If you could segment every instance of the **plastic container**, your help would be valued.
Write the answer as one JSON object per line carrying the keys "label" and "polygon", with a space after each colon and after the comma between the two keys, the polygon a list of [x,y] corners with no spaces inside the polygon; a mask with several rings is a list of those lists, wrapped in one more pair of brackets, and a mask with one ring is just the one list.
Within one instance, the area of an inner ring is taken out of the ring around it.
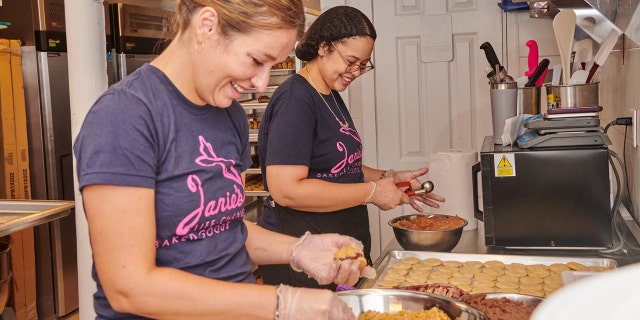
{"label": "plastic container", "polygon": [[501,83],[490,83],[490,97],[492,118],[493,138],[495,144],[502,144],[502,139],[501,137],[504,130],[506,120],[517,115],[518,90],[516,82],[505,82]]}

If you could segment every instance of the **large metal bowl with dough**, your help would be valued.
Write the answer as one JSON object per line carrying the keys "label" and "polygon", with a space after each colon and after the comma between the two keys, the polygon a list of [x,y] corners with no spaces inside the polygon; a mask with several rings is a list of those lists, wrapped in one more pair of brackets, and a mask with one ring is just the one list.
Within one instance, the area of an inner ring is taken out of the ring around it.
{"label": "large metal bowl with dough", "polygon": [[464,320],[489,320],[489,318],[482,312],[460,301],[443,296],[428,293],[418,292],[396,289],[359,289],[355,290],[337,292],[337,294],[352,310],[356,317],[368,310],[374,311],[394,313],[403,310],[418,311],[437,307],[443,311],[452,319],[460,318]]}
{"label": "large metal bowl with dough", "polygon": [[424,216],[441,217],[443,216],[450,217],[449,215],[439,214],[413,214],[411,215],[405,215],[394,218],[389,221],[389,225],[393,228],[394,235],[400,246],[406,250],[421,251],[450,252],[457,245],[461,238],[463,229],[469,222],[461,217],[464,223],[456,228],[441,230],[424,230],[410,229],[397,226],[396,222],[405,219],[410,219],[419,215]]}

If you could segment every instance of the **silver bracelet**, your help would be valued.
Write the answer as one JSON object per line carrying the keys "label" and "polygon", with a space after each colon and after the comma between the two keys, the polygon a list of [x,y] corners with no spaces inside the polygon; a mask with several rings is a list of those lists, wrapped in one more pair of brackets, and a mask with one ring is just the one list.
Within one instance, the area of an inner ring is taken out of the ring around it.
{"label": "silver bracelet", "polygon": [[395,173],[395,170],[393,169],[388,169],[390,170],[385,170],[381,176],[380,180],[381,179],[388,178],[390,177],[393,178]]}

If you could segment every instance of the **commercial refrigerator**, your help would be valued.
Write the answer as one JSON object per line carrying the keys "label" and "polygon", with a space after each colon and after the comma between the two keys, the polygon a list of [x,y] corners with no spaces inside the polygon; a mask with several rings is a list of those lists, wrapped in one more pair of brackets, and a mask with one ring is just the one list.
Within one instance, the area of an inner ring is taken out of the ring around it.
{"label": "commercial refrigerator", "polygon": [[108,5],[109,11],[109,22],[110,28],[115,56],[117,75],[116,81],[120,81],[126,76],[140,67],[154,59],[167,45],[166,38],[170,27],[169,22],[171,12],[161,8],[149,7],[145,7],[121,3],[111,3]]}
{"label": "commercial refrigerator", "polygon": [[[21,0],[0,2],[0,21],[12,22],[9,27],[2,30],[1,37],[21,40],[22,62],[27,113],[32,199],[74,200],[73,161],[67,48],[64,0]],[[37,311],[40,320],[65,318],[77,311],[79,306],[76,225],[74,209],[69,216],[35,228]],[[113,84],[157,55],[162,48],[163,42],[158,40],[165,36],[168,29],[168,11],[153,8],[139,7],[118,3],[112,4],[105,1],[105,49],[107,53],[107,69],[108,83]]]}
{"label": "commercial refrigerator", "polygon": [[106,45],[107,67],[107,73],[108,87],[115,83],[119,81],[115,46],[113,37],[108,3],[104,2],[105,26]]}
{"label": "commercial refrigerator", "polygon": [[[22,1],[6,1],[0,8],[0,21],[9,21],[12,25],[3,30],[2,37],[22,40],[22,63],[27,114],[32,199],[74,200],[73,164],[69,88],[64,15],[64,0],[24,0]],[[35,228],[37,310],[39,319],[44,320],[61,318],[78,310],[78,278],[75,215],[73,208],[70,215]]]}

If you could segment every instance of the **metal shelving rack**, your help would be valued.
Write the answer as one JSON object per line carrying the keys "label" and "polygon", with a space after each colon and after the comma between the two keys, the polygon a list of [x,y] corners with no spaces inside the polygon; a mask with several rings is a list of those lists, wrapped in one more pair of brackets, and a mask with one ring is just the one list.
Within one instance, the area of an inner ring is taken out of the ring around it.
{"label": "metal shelving rack", "polygon": [[[271,69],[270,83],[265,93],[259,93],[255,91],[250,91],[246,93],[249,95],[246,100],[240,102],[243,106],[247,114],[248,118],[258,119],[265,110],[268,103],[264,102],[258,102],[258,97],[265,95],[270,96],[281,83],[289,77],[301,69],[303,65],[301,61],[294,56],[292,51],[294,63],[294,69]],[[261,214],[262,206],[265,197],[269,196],[268,191],[255,191],[245,190],[245,205],[246,219],[253,221]],[[307,22],[307,27],[316,17],[320,15],[320,11],[311,8],[305,7],[305,14]],[[256,152],[258,137],[258,129],[249,129],[249,140],[252,145],[252,153]],[[247,181],[250,175],[261,175],[260,168],[251,168],[246,171]],[[319,7],[319,3],[315,3],[314,7]]]}

